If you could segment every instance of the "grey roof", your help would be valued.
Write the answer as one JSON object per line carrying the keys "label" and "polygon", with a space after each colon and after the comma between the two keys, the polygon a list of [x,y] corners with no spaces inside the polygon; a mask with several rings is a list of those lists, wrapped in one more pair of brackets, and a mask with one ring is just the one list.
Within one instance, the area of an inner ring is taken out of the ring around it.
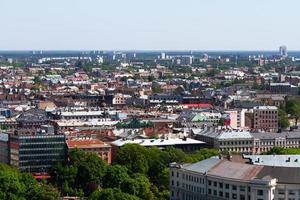
{"label": "grey roof", "polygon": [[34,109],[36,108],[23,112],[16,120],[19,122],[43,122],[48,120],[50,118],[47,115],[46,111],[41,109]]}
{"label": "grey roof", "polygon": [[281,138],[279,137],[284,138],[300,138],[300,132],[298,131],[294,131],[292,132],[288,132],[276,133],[264,132],[258,133],[260,132],[250,133],[252,134],[254,138],[261,139],[270,139]]}
{"label": "grey roof", "polygon": [[217,158],[213,157],[212,158],[206,159],[196,163],[188,165],[184,165],[183,168],[184,169],[195,172],[199,173],[203,173],[202,174],[207,172],[208,171],[220,162],[221,162],[221,160]]}
{"label": "grey roof", "polygon": [[246,131],[226,131],[222,132],[219,136],[216,137],[219,139],[252,139],[253,137],[250,132]]}
{"label": "grey roof", "polygon": [[263,178],[267,176],[271,176],[272,178],[276,178],[278,181],[278,183],[300,184],[300,175],[299,168],[280,167],[278,167],[264,166],[262,170],[258,173],[256,177],[259,178]]}
{"label": "grey roof", "polygon": [[251,160],[250,161],[250,162],[255,165],[273,166],[280,167],[300,167],[300,155],[244,155],[243,157]]}
{"label": "grey roof", "polygon": [[207,136],[205,137],[215,138],[220,135],[221,132],[220,132],[213,127],[205,127],[202,129],[192,129],[193,134],[201,136]]}

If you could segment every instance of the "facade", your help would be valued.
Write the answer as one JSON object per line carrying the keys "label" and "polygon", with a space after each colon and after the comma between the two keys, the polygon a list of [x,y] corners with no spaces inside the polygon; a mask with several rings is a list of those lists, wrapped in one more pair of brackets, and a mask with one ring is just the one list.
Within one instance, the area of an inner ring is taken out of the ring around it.
{"label": "facade", "polygon": [[131,97],[130,95],[121,94],[117,94],[115,95],[114,95],[112,103],[114,105],[126,105],[127,98],[128,99],[132,98]]}
{"label": "facade", "polygon": [[248,200],[280,200],[299,199],[300,195],[299,191],[300,187],[300,176],[297,172],[299,168],[253,165],[235,161],[219,159],[220,158],[210,158],[194,164],[186,164],[180,165],[173,162],[170,166],[170,184],[171,200],[191,200],[195,199],[204,200],[223,200],[227,199]]}
{"label": "facade", "polygon": [[298,95],[299,93],[299,88],[296,86],[292,85],[289,83],[270,83],[269,88],[270,92],[273,94],[283,94]]}
{"label": "facade", "polygon": [[20,171],[25,172],[46,172],[50,170],[53,166],[53,165],[57,163],[65,160],[66,154],[65,135],[42,135],[26,136],[10,135],[9,140],[9,146],[10,150],[9,153],[10,165],[15,167],[19,169]]}
{"label": "facade", "polygon": [[277,132],[278,130],[278,110],[276,106],[256,106],[258,107],[254,107],[254,129],[257,130],[269,131],[273,132]]}
{"label": "facade", "polygon": [[248,154],[259,154],[270,151],[273,147],[290,148],[300,148],[300,131],[278,133],[262,132],[236,131],[232,130],[220,131],[212,129],[206,129],[202,130],[196,129],[192,129],[193,136],[198,139],[207,143],[207,147],[216,148],[220,151],[236,152]]}
{"label": "facade", "polygon": [[66,141],[67,146],[68,150],[69,151],[73,149],[80,149],[86,152],[90,152],[95,153],[101,158],[109,164],[111,164],[111,145],[108,144],[103,142],[98,139],[84,138],[78,138],[76,139],[71,139]]}
{"label": "facade", "polygon": [[9,159],[8,154],[9,156],[8,140],[8,134],[2,133],[0,133],[0,162],[2,163],[9,164]]}

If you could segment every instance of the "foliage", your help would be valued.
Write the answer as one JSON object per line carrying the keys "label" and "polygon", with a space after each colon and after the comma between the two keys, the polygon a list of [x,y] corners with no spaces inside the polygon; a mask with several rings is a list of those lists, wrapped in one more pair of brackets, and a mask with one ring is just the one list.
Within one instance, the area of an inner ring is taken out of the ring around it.
{"label": "foliage", "polygon": [[39,185],[38,183],[31,174],[23,173],[18,172],[17,170],[7,166],[3,164],[0,164],[0,199],[13,200],[17,199],[24,200],[28,199],[33,200],[55,200],[59,198],[59,191],[50,185],[42,184]]}
{"label": "foliage", "polygon": [[56,185],[62,188],[62,192],[65,196],[66,194],[73,195],[82,196],[83,194],[88,195],[96,189],[98,185],[102,186],[102,179],[105,173],[107,166],[96,154],[92,153],[85,153],[82,151],[76,149],[76,150],[71,151],[69,155],[69,159],[66,163],[57,165],[54,170],[55,171]]}
{"label": "foliage", "polygon": [[139,198],[129,194],[125,193],[124,193],[119,189],[113,188],[115,189],[109,188],[108,189],[100,190],[95,191],[88,199],[89,200],[139,200]]}
{"label": "foliage", "polygon": [[279,108],[278,113],[279,126],[283,128],[286,128],[290,126],[290,123],[289,122],[287,113],[284,111],[286,110],[280,109]]}
{"label": "foliage", "polygon": [[155,93],[161,93],[162,91],[162,90],[160,86],[156,86],[152,85],[152,92]]}
{"label": "foliage", "polygon": [[287,148],[275,147],[273,148],[265,154],[270,155],[274,154],[279,155],[283,155],[296,154],[300,154],[300,148]]}
{"label": "foliage", "polygon": [[127,168],[120,165],[115,165],[110,167],[109,167],[106,172],[103,178],[103,180],[106,180],[103,183],[103,187],[106,188],[120,188],[121,184],[126,180],[129,179],[129,175],[127,173]]}
{"label": "foliage", "polygon": [[293,99],[291,99],[286,102],[286,112],[292,116],[296,120],[296,124],[294,125],[297,125],[297,122],[300,117],[300,104],[299,100]]}
{"label": "foliage", "polygon": [[169,193],[168,189],[169,181],[169,172],[168,165],[172,162],[195,162],[218,154],[217,150],[211,149],[204,149],[191,153],[186,153],[181,150],[170,147],[163,150],[156,148],[158,147],[147,148],[137,144],[128,144],[121,147],[117,152],[113,165],[109,166],[104,163],[96,154],[83,152],[79,150],[70,151],[69,160],[62,164],[58,164],[55,168],[55,183],[58,188],[62,188],[62,194],[76,196],[87,196],[89,200],[106,199],[129,199],[136,200],[140,199],[147,200],[164,200],[169,199]]}

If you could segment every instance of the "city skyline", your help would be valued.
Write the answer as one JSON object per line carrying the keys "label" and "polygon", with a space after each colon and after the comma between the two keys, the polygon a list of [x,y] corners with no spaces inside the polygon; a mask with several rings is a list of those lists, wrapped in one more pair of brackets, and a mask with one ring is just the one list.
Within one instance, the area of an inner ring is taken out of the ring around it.
{"label": "city skyline", "polygon": [[169,0],[162,2],[156,0],[149,2],[142,2],[135,0],[123,2],[115,0],[109,2],[90,0],[85,2],[68,0],[62,1],[54,0],[50,2],[40,2],[33,0],[29,0],[25,2],[18,2],[14,0],[1,0],[0,5],[3,10],[0,14],[1,18],[5,19],[5,26],[0,34],[0,50],[87,50],[92,49],[115,50],[203,50],[207,51],[230,50],[234,51],[241,50],[277,50],[279,46],[286,45],[289,51],[300,50],[296,40],[300,31],[292,19],[300,18],[297,9],[300,3],[294,0],[290,0],[288,4],[278,0],[272,1],[268,0],[263,2],[257,0],[240,2],[236,0],[231,0],[224,2],[216,0],[211,1],[205,0],[200,2],[193,0],[186,2]]}

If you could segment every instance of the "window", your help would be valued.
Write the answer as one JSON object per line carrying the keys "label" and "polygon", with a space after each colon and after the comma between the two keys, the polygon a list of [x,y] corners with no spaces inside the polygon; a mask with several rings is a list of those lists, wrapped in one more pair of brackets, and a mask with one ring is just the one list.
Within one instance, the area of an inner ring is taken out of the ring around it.
{"label": "window", "polygon": [[237,199],[237,194],[232,194],[232,199]]}
{"label": "window", "polygon": [[217,191],[215,189],[213,192],[214,196],[217,196]]}
{"label": "window", "polygon": [[229,184],[225,184],[225,188],[228,189],[229,189]]}
{"label": "window", "polygon": [[217,182],[214,182],[214,187],[217,187]]}
{"label": "window", "polygon": [[295,193],[295,190],[289,190],[289,195],[295,195],[296,191]]}
{"label": "window", "polygon": [[219,191],[219,196],[222,197],[223,197],[223,192],[221,191]]}
{"label": "window", "polygon": [[209,190],[208,188],[208,194],[211,194],[212,193],[210,188]]}
{"label": "window", "polygon": [[236,185],[232,185],[232,190],[237,190],[237,186]]}
{"label": "window", "polygon": [[245,191],[245,186],[240,186],[240,191]]}
{"label": "window", "polygon": [[208,184],[210,186],[212,184],[210,180],[209,179]]}
{"label": "window", "polygon": [[223,183],[219,183],[219,188],[223,188]]}
{"label": "window", "polygon": [[245,195],[241,194],[240,196],[240,200],[245,200]]}
{"label": "window", "polygon": [[225,198],[229,198],[229,193],[227,191],[225,194]]}
{"label": "window", "polygon": [[262,196],[264,192],[262,191],[264,190],[257,190],[257,195]]}

